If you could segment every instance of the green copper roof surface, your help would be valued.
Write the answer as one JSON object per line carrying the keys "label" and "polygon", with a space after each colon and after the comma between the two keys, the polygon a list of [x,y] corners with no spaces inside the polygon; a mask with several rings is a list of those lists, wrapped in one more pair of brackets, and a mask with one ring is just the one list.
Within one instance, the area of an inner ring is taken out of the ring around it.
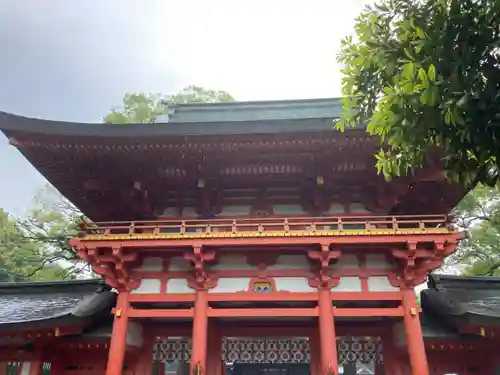
{"label": "green copper roof surface", "polygon": [[[339,98],[330,98],[328,99],[318,99],[296,100],[241,102],[219,103],[195,104],[180,105],[176,107],[169,117],[169,122],[182,123],[202,122],[206,123],[217,122],[269,121],[270,120],[292,120],[315,119],[334,119],[339,117],[342,106]],[[163,122],[160,117],[157,122]]]}

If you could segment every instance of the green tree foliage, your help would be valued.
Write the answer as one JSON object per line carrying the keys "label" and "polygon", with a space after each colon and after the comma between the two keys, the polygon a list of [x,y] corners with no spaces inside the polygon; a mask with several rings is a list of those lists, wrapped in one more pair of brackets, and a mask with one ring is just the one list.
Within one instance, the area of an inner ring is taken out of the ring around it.
{"label": "green tree foliage", "polygon": [[182,104],[207,103],[226,102],[234,101],[234,98],[225,91],[206,89],[202,87],[192,85],[185,88],[175,95],[169,96],[165,96],[160,94],[128,93],[124,96],[122,108],[115,108],[103,118],[104,123],[116,124],[139,123],[154,123],[157,117],[169,113],[175,105]]}
{"label": "green tree foliage", "polygon": [[343,113],[337,127],[341,130],[346,126],[366,123],[368,132],[380,137],[384,146],[377,156],[377,167],[387,178],[404,174],[424,164],[428,155],[438,148],[442,151],[442,160],[449,178],[467,184],[478,181],[493,187],[499,178],[500,146],[500,0],[381,0],[376,6],[367,8],[355,21],[355,38],[349,37],[343,41],[338,60],[344,65],[342,87],[345,96]]}
{"label": "green tree foliage", "polygon": [[224,91],[220,90],[216,90],[206,89],[202,87],[192,85],[185,88],[176,94],[172,96],[168,97],[166,102],[169,108],[179,104],[213,103],[226,102],[231,102],[236,101],[231,95]]}
{"label": "green tree foliage", "polygon": [[77,235],[77,228],[82,216],[80,212],[51,187],[47,186],[38,192],[31,207],[23,217],[15,219],[0,210],[0,281],[49,280],[71,279],[81,276],[88,276],[92,275],[88,264],[79,260],[75,252],[68,245],[68,240]]}
{"label": "green tree foliage", "polygon": [[479,185],[464,198],[456,208],[454,213],[457,225],[469,231],[469,238],[463,241],[458,250],[450,259],[447,263],[453,265],[457,265],[463,268],[462,272],[469,275],[486,276],[500,276],[500,184],[494,187],[490,187],[483,185]]}

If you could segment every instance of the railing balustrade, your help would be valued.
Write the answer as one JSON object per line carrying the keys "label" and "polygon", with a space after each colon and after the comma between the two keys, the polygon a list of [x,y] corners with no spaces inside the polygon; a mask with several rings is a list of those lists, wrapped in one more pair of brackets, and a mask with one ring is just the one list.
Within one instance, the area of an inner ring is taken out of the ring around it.
{"label": "railing balustrade", "polygon": [[358,216],[306,217],[292,217],[282,218],[274,217],[219,219],[167,220],[137,221],[98,222],[86,222],[82,227],[82,236],[136,235],[145,234],[159,235],[172,234],[207,234],[228,233],[237,235],[239,233],[250,233],[281,232],[285,234],[302,233],[313,233],[331,231],[341,232],[356,231],[404,231],[413,230],[425,232],[430,229],[452,229],[451,219],[445,215],[425,215],[418,216],[403,215],[399,216]]}

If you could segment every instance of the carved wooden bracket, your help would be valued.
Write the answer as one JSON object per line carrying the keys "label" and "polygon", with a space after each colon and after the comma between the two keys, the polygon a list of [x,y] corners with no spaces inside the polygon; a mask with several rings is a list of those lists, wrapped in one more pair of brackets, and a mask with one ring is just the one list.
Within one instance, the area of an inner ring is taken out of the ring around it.
{"label": "carved wooden bracket", "polygon": [[429,272],[433,271],[441,266],[444,258],[453,253],[456,248],[458,241],[451,242],[442,240],[444,241],[435,241],[432,249],[427,249],[423,248],[416,242],[407,242],[407,250],[392,249],[392,255],[403,265],[399,275],[390,277],[391,284],[398,287],[413,287],[422,283],[427,279]]}
{"label": "carved wooden bracket", "polygon": [[86,246],[80,247],[79,245],[76,249],[77,253],[81,259],[89,263],[95,273],[102,276],[108,285],[120,291],[128,291],[136,288],[139,286],[139,282],[131,278],[128,269],[130,268],[129,264],[136,261],[137,257],[137,252],[129,252],[124,254],[121,246],[114,246],[111,251],[112,252],[101,253],[95,248]]}
{"label": "carved wooden bracket", "polygon": [[193,247],[193,252],[184,252],[184,258],[192,263],[193,267],[194,274],[188,281],[189,286],[194,289],[208,289],[213,288],[216,284],[216,279],[207,274],[206,263],[215,260],[216,252],[212,250],[212,251],[203,252],[203,249],[201,245],[197,245]]}
{"label": "carved wooden bracket", "polygon": [[330,250],[329,244],[321,244],[321,250],[309,250],[308,253],[309,258],[319,262],[319,267],[318,274],[316,277],[309,280],[309,284],[313,287],[320,288],[325,288],[330,289],[338,284],[340,280],[339,277],[331,277],[330,264],[335,260],[339,258],[341,253],[340,250]]}

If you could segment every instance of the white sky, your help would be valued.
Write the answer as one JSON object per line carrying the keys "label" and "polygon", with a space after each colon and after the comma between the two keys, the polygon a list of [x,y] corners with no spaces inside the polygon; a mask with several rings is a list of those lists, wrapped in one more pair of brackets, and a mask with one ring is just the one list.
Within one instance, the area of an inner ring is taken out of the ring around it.
{"label": "white sky", "polygon": [[[352,33],[355,18],[368,2],[364,0],[254,0],[245,2],[237,0],[122,0],[118,1],[76,0],[3,0],[0,9],[0,44],[3,48],[0,63],[0,110],[32,117],[61,120],[98,122],[113,106],[117,106],[126,92],[157,92],[172,94],[190,84],[225,90],[238,100],[290,99],[340,96],[340,68],[336,61],[341,39]],[[0,135],[0,208],[16,213],[27,208],[34,191],[44,183],[43,177],[12,147],[8,146],[5,138]]]}
{"label": "white sky", "polygon": [[336,61],[341,39],[352,32],[354,19],[367,2],[359,0],[350,0],[342,2],[327,0],[292,1],[276,0],[256,0],[248,2],[229,0],[203,1],[165,1],[158,4],[153,15],[148,11],[146,27],[151,34],[152,69],[175,71],[180,80],[177,88],[192,83],[208,87],[224,89],[240,100],[328,97],[340,95],[340,68]]}

